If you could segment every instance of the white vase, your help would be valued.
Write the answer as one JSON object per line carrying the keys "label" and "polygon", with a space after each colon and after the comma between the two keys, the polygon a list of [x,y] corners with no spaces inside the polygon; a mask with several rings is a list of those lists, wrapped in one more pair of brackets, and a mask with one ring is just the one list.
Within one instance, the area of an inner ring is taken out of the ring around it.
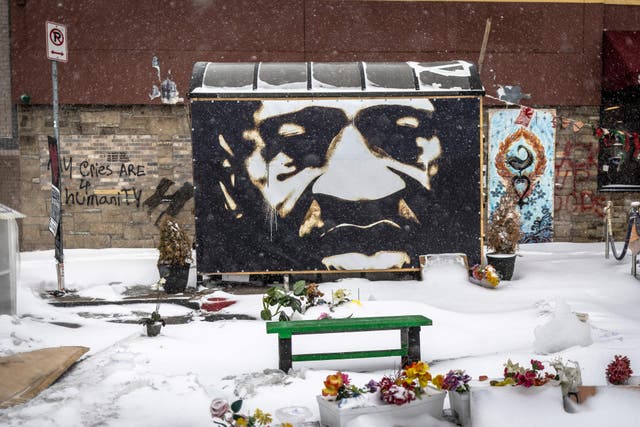
{"label": "white vase", "polygon": [[372,415],[378,417],[390,417],[390,419],[420,417],[426,414],[435,418],[442,418],[443,405],[446,392],[434,388],[428,387],[423,395],[418,399],[403,405],[388,404],[381,401],[377,404],[370,406],[347,408],[340,408],[335,401],[328,401],[321,396],[317,396],[317,400],[319,407],[320,419],[322,427],[343,427],[351,420],[362,415]]}
{"label": "white vase", "polygon": [[470,392],[462,393],[454,391],[449,391],[448,393],[450,405],[451,410],[453,415],[456,419],[459,424],[463,426],[467,426],[471,425],[470,400]]}

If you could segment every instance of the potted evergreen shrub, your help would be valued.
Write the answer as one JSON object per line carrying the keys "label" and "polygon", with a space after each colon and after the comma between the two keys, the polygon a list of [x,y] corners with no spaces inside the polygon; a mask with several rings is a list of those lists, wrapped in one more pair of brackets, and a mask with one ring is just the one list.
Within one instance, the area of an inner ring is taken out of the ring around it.
{"label": "potted evergreen shrub", "polygon": [[188,277],[190,265],[192,261],[191,243],[189,238],[180,224],[176,219],[170,216],[166,216],[162,221],[160,226],[159,257],[157,265],[159,270],[160,277],[165,279],[164,288],[166,292],[170,294],[183,292],[188,282]]}
{"label": "potted evergreen shrub", "polygon": [[487,262],[495,268],[502,280],[510,280],[514,270],[516,255],[518,244],[522,236],[521,229],[521,216],[513,196],[506,194],[501,197],[496,209],[492,213],[490,218],[486,235],[486,245],[493,252],[486,254]]}

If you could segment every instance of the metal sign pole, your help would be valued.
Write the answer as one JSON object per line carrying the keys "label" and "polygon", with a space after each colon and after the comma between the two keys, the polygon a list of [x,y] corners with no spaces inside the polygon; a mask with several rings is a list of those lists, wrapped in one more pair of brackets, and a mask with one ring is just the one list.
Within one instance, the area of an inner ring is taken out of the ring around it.
{"label": "metal sign pole", "polygon": [[[60,203],[60,214],[58,223],[57,232],[55,235],[55,255],[57,262],[57,269],[58,291],[61,292],[65,292],[64,271],[63,237],[62,214],[62,203]],[[60,149],[60,145],[58,118],[58,92],[57,69],[57,61],[51,61],[52,67],[53,101],[53,118],[54,136],[57,146],[57,154],[59,157]],[[59,178],[58,188],[61,189],[61,176],[60,163],[58,160],[57,165],[57,175]]]}

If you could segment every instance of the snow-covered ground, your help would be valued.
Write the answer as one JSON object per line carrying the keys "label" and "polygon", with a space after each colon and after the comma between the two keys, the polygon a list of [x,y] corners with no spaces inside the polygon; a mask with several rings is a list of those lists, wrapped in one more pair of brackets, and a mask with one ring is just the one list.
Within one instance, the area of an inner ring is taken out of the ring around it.
{"label": "snow-covered ground", "polygon": [[[235,319],[206,322],[193,312],[194,322],[163,327],[160,337],[148,338],[140,325],[107,321],[114,318],[134,318],[155,308],[150,304],[63,308],[52,307],[40,293],[56,289],[55,263],[51,251],[22,253],[17,316],[0,316],[0,356],[49,347],[73,345],[90,347],[90,351],[55,383],[30,402],[0,411],[0,426],[212,426],[208,408],[212,398],[244,399],[243,414],[259,408],[272,414],[284,406],[305,406],[313,412],[308,421],[318,420],[317,398],[326,376],[340,370],[349,373],[354,384],[361,385],[397,370],[399,358],[361,359],[295,363],[293,372],[286,376],[278,371],[277,336],[266,333],[264,321]],[[604,259],[604,244],[551,243],[522,246],[513,280],[490,290],[467,282],[463,269],[449,265],[425,271],[422,281],[369,281],[362,279],[348,279],[320,284],[325,295],[343,287],[361,302],[342,305],[333,315],[374,316],[378,315],[421,314],[433,319],[433,325],[421,329],[422,359],[429,363],[432,375],[462,368],[473,377],[501,378],[507,358],[527,365],[532,357],[546,362],[558,358],[579,362],[584,385],[605,385],[605,368],[617,353],[629,356],[636,374],[640,374],[640,282],[630,275],[630,257],[620,263]],[[613,386],[601,390],[572,413],[565,412],[558,387],[521,391],[477,385],[472,400],[474,426],[570,426],[635,426],[640,412],[640,393],[622,392]],[[128,286],[153,284],[159,277],[155,265],[157,251],[150,249],[112,249],[104,250],[67,250],[65,262],[66,286],[89,298],[120,299]],[[399,342],[398,331],[372,333],[294,337],[294,351],[371,349]],[[238,302],[221,313],[249,315],[260,319],[261,295],[230,295],[220,291],[210,296],[230,297]],[[159,310],[165,317],[191,313],[187,308],[165,304]],[[588,323],[581,323],[569,312],[587,313]],[[431,421],[414,425],[450,425],[446,421]],[[78,328],[59,326],[52,322],[80,324]],[[308,317],[317,316],[323,310],[315,307]],[[369,420],[367,425],[388,425]]]}

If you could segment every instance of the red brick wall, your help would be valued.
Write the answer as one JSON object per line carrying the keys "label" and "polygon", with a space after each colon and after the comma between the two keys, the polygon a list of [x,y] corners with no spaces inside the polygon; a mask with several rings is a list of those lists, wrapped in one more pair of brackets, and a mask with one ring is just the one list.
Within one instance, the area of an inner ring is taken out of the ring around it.
{"label": "red brick wall", "polygon": [[58,1],[11,0],[13,101],[17,103],[21,93],[29,93],[34,104],[51,103],[51,67],[45,55],[45,20],[51,20],[68,25],[69,62],[59,66],[60,102],[67,104],[157,104],[160,100],[147,97],[157,79],[150,62],[154,55],[160,59],[163,80],[170,69],[182,97],[187,93],[192,66],[197,61],[404,61],[408,60],[431,61],[463,59],[477,63],[487,18],[492,18],[491,30],[481,77],[488,93],[495,94],[499,85],[521,85],[525,92],[533,94],[530,105],[598,105],[600,100],[602,30],[640,30],[640,6],[611,6],[600,3],[472,2],[332,0],[139,1],[121,0],[87,2],[82,0]]}

